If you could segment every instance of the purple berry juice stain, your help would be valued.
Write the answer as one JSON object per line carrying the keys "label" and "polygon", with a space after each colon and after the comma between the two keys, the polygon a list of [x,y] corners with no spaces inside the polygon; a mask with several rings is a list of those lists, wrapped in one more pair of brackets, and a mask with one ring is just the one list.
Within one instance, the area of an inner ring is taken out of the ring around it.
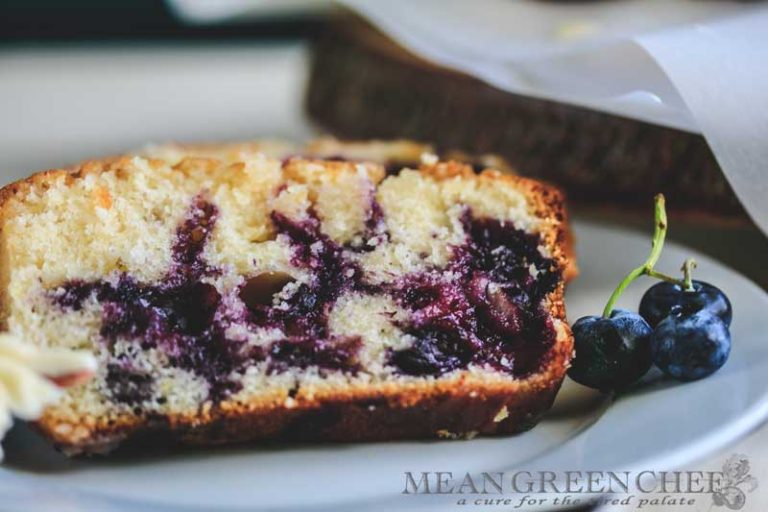
{"label": "purple berry juice stain", "polygon": [[[94,296],[101,306],[101,339],[110,348],[119,339],[135,340],[144,349],[156,348],[164,352],[172,365],[192,372],[208,381],[210,400],[220,401],[241,388],[231,375],[264,360],[271,374],[315,365],[322,371],[360,372],[356,358],[362,342],[359,338],[335,336],[329,331],[328,316],[338,297],[347,292],[390,295],[412,314],[409,321],[399,327],[417,339],[411,348],[390,353],[389,363],[402,373],[413,375],[439,375],[475,362],[520,376],[536,370],[556,337],[551,318],[538,304],[558,283],[560,274],[553,261],[538,253],[539,238],[498,220],[474,218],[468,210],[462,220],[467,237],[465,244],[454,248],[454,255],[448,267],[412,275],[391,284],[377,287],[364,283],[362,269],[348,256],[361,248],[343,247],[321,232],[321,222],[312,211],[300,222],[275,211],[270,216],[278,234],[286,237],[291,246],[292,264],[309,272],[311,279],[298,285],[275,305],[271,296],[293,280],[287,275],[259,279],[262,273],[251,277],[228,300],[202,279],[220,272],[206,263],[202,255],[216,223],[218,209],[199,194],[178,227],[172,249],[172,266],[160,283],[141,283],[125,273],[112,280],[83,281],[75,280],[64,283],[50,296],[61,308],[79,311],[87,299]],[[135,405],[152,397],[152,377],[136,371],[118,357],[108,365],[107,384],[116,400]],[[246,323],[252,329],[277,328],[286,336],[267,347],[252,347],[243,341],[227,338],[226,331],[233,322]],[[372,197],[362,239],[387,236],[382,210]],[[454,279],[445,280],[444,272],[450,272]]]}
{"label": "purple berry juice stain", "polygon": [[[400,328],[417,339],[413,347],[390,353],[390,363],[403,373],[411,375],[438,375],[476,363],[521,377],[535,371],[541,366],[544,357],[555,341],[556,335],[551,316],[540,306],[544,297],[555,289],[560,279],[560,271],[551,259],[543,257],[538,249],[540,237],[515,228],[512,223],[488,218],[475,218],[468,209],[461,219],[467,238],[464,244],[454,248],[454,256],[445,270],[406,276],[395,284],[393,295],[400,305],[411,311],[411,320]],[[445,271],[452,274],[451,280],[445,280]]]}
{"label": "purple berry juice stain", "polygon": [[360,345],[360,339],[334,336],[329,332],[328,315],[338,297],[346,291],[358,289],[362,275],[361,269],[345,257],[344,249],[321,231],[319,219],[311,212],[307,219],[296,221],[278,212],[272,212],[272,220],[278,234],[287,237],[292,249],[292,265],[310,270],[311,278],[309,282],[298,285],[291,295],[277,306],[256,300],[247,302],[250,323],[256,328],[275,328],[281,330],[287,337],[272,344],[269,354],[269,371],[274,372],[284,371],[291,367],[305,368],[313,364],[322,369],[343,371],[354,373],[359,369],[354,359]]}
{"label": "purple berry juice stain", "polygon": [[[208,267],[203,258],[203,251],[214,227],[218,213],[217,207],[199,195],[194,200],[185,218],[177,228],[172,253],[172,265],[167,275],[157,284],[140,283],[125,273],[112,281],[100,280],[87,283],[79,280],[64,283],[54,295],[54,299],[62,308],[80,310],[85,300],[94,295],[101,306],[101,339],[110,347],[119,339],[137,340],[143,349],[157,348],[166,353],[172,365],[192,372],[202,377],[209,383],[210,397],[217,400],[238,389],[237,384],[229,380],[229,374],[243,367],[256,356],[243,347],[241,342],[227,339],[224,333],[228,324],[221,321],[222,298],[213,285],[200,281],[204,276],[216,274],[216,270]],[[107,382],[116,399],[132,403],[144,396],[147,388],[151,387],[142,381],[143,393],[132,393],[134,378],[128,378],[121,366],[110,365]]]}
{"label": "purple berry juice stain", "polygon": [[[225,334],[228,326],[240,319],[212,285],[201,281],[206,276],[216,275],[218,270],[207,265],[202,255],[215,225],[219,209],[198,195],[176,232],[172,253],[172,265],[167,275],[157,284],[140,283],[125,273],[112,280],[83,281],[75,280],[64,283],[51,296],[61,308],[79,311],[89,297],[95,297],[101,306],[101,339],[110,347],[119,339],[137,340],[143,349],[158,348],[164,352],[173,366],[193,372],[209,383],[209,399],[220,401],[242,387],[229,376],[252,364],[269,358],[269,371],[283,371],[293,366],[305,368],[316,358],[316,365],[327,370],[358,371],[354,359],[360,340],[329,337],[327,315],[334,301],[360,274],[359,269],[344,259],[342,249],[319,231],[319,221],[314,219],[305,224],[297,224],[275,214],[276,227],[290,238],[294,251],[294,263],[311,271],[314,276],[311,286],[303,285],[292,295],[287,309],[267,305],[250,312],[249,319],[254,327],[279,326],[289,336],[267,348],[250,347],[240,340],[229,339]],[[151,397],[151,376],[138,374],[125,364],[109,363],[107,382],[115,399],[133,405]]]}

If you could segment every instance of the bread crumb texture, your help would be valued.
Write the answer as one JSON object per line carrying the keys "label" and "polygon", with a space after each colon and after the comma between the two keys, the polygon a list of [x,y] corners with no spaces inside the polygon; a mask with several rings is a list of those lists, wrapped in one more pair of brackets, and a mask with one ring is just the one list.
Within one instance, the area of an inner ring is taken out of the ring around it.
{"label": "bread crumb texture", "polygon": [[[100,362],[94,380],[70,390],[58,404],[48,409],[44,427],[54,437],[74,445],[109,425],[138,415],[165,415],[173,421],[205,422],[212,408],[224,411],[263,407],[292,409],[303,403],[320,403],[323,397],[378,393],[401,393],[469,380],[500,383],[522,380],[494,368],[474,363],[442,374],[408,375],[390,365],[390,354],[414,345],[414,334],[408,330],[409,312],[392,294],[366,292],[366,286],[385,288],[413,276],[445,269],[467,237],[465,214],[507,222],[541,240],[537,250],[562,270],[569,264],[564,247],[564,219],[556,192],[536,182],[488,170],[478,173],[457,162],[428,161],[389,175],[386,166],[399,161],[416,162],[430,147],[404,141],[343,147],[331,139],[314,142],[301,151],[280,142],[214,146],[156,146],[133,155],[82,164],[74,169],[47,171],[5,188],[2,196],[0,246],[1,321],[6,330],[33,345],[89,350]],[[220,379],[188,362],[178,344],[194,327],[174,325],[168,343],[153,342],[153,321],[169,323],[163,287],[180,267],[198,277],[191,294],[215,295],[218,305],[212,321],[223,327],[219,338],[238,341],[238,353],[258,354],[233,367]],[[324,299],[324,337],[347,340],[351,348],[342,363],[350,371],[312,362],[330,356],[315,346],[304,361],[302,352],[277,352],[276,341],[295,335],[287,321],[254,323],[243,288],[257,276],[272,276],[254,292],[273,318],[283,319],[281,311],[294,307],[294,294],[317,285],[317,273],[343,259],[330,278],[359,284],[338,286],[338,295]],[[571,335],[564,321],[561,283],[542,300],[551,314],[560,345]],[[122,298],[116,296],[122,285],[138,296],[131,298],[129,315],[142,319],[134,326],[124,326],[109,316]],[[182,227],[202,211],[211,217],[185,234]],[[489,419],[499,423],[506,418],[506,408],[496,406]],[[440,431],[442,437],[471,437],[476,433]],[[224,379],[228,384],[215,396],[212,385]],[[143,301],[151,303],[146,314],[134,309]],[[129,374],[111,375],[117,367],[130,369]],[[317,240],[304,240],[305,233],[313,233]]]}

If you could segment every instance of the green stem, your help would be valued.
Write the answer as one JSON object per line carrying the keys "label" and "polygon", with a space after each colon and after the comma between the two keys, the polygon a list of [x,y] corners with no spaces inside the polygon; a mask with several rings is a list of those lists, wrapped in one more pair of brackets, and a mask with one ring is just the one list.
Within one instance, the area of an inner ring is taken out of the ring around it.
{"label": "green stem", "polygon": [[692,275],[693,269],[697,267],[697,263],[694,258],[689,258],[685,260],[685,261],[681,269],[684,275],[683,283],[681,286],[684,291],[695,291],[692,283]]}
{"label": "green stem", "polygon": [[684,282],[681,280],[660,272],[653,269],[648,269],[645,274],[649,277],[655,278],[664,281],[674,284],[678,284],[682,287]]}
{"label": "green stem", "polygon": [[[654,217],[654,230],[651,250],[645,262],[640,266],[632,270],[618,285],[611,295],[607,303],[603,312],[603,318],[609,318],[614,306],[618,299],[631,282],[643,275],[648,275],[652,272],[655,272],[653,268],[660,257],[666,235],[667,227],[667,218],[665,208],[665,200],[663,194],[657,194],[654,199],[655,200]],[[678,279],[674,281],[679,283]]]}

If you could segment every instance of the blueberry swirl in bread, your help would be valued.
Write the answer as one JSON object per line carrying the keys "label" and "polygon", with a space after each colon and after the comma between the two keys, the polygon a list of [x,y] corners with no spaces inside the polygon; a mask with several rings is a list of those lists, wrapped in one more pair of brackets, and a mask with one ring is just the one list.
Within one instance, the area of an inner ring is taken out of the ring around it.
{"label": "blueberry swirl in bread", "polygon": [[69,454],[105,452],[128,440],[172,439],[184,443],[206,444],[285,439],[352,441],[510,433],[530,428],[553,401],[571,357],[572,340],[563,305],[564,282],[574,272],[561,193],[547,184],[431,157],[410,169],[393,165],[404,147],[413,153],[420,148],[403,142],[337,147],[322,159],[317,145],[304,148],[258,144],[195,147],[169,146],[38,174],[2,189],[0,301],[4,328],[32,344],[89,350],[99,362],[94,379],[68,391],[59,403],[46,409],[38,424],[43,433]]}

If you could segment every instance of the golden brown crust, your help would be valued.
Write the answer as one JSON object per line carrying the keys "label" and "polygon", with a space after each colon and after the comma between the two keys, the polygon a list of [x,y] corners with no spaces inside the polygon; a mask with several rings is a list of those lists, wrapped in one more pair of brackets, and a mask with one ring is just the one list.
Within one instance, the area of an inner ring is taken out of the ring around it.
{"label": "golden brown crust", "polygon": [[462,393],[420,397],[416,403],[408,406],[392,406],[385,396],[375,396],[353,400],[342,398],[324,400],[320,406],[293,408],[260,409],[214,415],[202,422],[168,419],[143,422],[124,428],[115,428],[111,433],[99,432],[86,442],[74,446],[65,442],[58,447],[71,454],[107,452],[124,442],[152,442],[154,436],[180,444],[195,445],[211,445],[256,442],[289,441],[352,442],[439,438],[445,437],[470,438],[479,435],[495,435],[517,433],[531,428],[550,407],[559,387],[560,380],[552,386],[523,393],[504,390],[464,389]]}
{"label": "golden brown crust", "polygon": [[545,371],[525,380],[485,381],[465,373],[455,380],[354,388],[306,397],[300,394],[289,402],[283,399],[244,404],[228,402],[194,416],[171,415],[160,419],[126,415],[107,424],[72,425],[46,413],[38,423],[38,428],[61,449],[69,454],[108,452],[124,442],[134,440],[145,442],[148,434],[183,444],[205,445],[287,440],[350,442],[444,437],[448,434],[458,437],[515,433],[530,429],[550,407],[560,386],[571,354],[572,346],[569,334],[558,342]]}
{"label": "golden brown crust", "polygon": [[[551,405],[565,375],[573,350],[572,334],[565,321],[564,286],[563,281],[548,298],[550,313],[560,322],[557,340],[540,372],[523,379],[461,371],[451,378],[409,380],[405,382],[349,386],[343,389],[307,391],[301,388],[293,398],[282,395],[266,396],[247,403],[232,401],[205,407],[195,415],[171,415],[160,418],[128,414],[112,419],[60,417],[53,408],[47,410],[37,424],[38,428],[58,446],[70,454],[105,452],[125,442],[143,438],[171,440],[184,444],[212,444],[280,440],[359,441],[445,437],[468,437],[519,432],[531,428]],[[419,171],[436,179],[445,179],[455,176],[475,176],[481,180],[504,181],[524,193],[533,212],[545,221],[541,233],[566,280],[572,278],[576,272],[562,194],[555,187],[533,180],[488,169],[476,176],[471,167],[458,162],[441,162],[433,165],[422,165]],[[0,189],[0,216],[6,215],[8,198],[26,193],[33,186],[45,187],[50,181],[58,178],[77,179],[87,174],[120,168],[124,160],[120,157],[83,163],[71,169],[46,171]],[[180,170],[192,163],[186,159],[175,166]],[[334,162],[336,166],[354,165],[346,162]],[[201,162],[196,158],[195,167],[199,170]]]}

